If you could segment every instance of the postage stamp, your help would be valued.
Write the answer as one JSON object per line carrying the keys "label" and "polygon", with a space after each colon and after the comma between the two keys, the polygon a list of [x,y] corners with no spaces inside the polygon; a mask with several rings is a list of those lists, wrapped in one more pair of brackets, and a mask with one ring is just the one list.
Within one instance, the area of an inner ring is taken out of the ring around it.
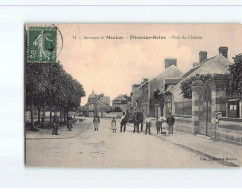
{"label": "postage stamp", "polygon": [[52,26],[37,26],[35,27],[29,27],[28,30],[28,42],[27,49],[28,47],[27,54],[27,58],[28,62],[56,62],[57,50],[57,28]]}

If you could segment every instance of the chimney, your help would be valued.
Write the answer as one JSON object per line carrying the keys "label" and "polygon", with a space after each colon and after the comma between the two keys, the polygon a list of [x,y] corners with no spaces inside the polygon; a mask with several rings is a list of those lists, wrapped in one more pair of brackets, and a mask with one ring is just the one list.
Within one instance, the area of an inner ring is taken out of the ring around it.
{"label": "chimney", "polygon": [[205,51],[200,51],[199,54],[199,63],[200,63],[206,60],[207,58],[207,52]]}
{"label": "chimney", "polygon": [[166,58],[165,61],[165,69],[173,65],[177,66],[177,59],[175,58]]}
{"label": "chimney", "polygon": [[218,51],[219,49],[219,54],[221,54],[226,58],[228,58],[228,47],[222,46],[220,47],[219,47]]}
{"label": "chimney", "polygon": [[198,67],[200,63],[199,62],[195,62],[194,64],[193,62],[193,68],[194,68]]}
{"label": "chimney", "polygon": [[133,91],[139,87],[141,85],[137,84],[133,84],[135,85],[132,85],[132,91]]}
{"label": "chimney", "polygon": [[143,83],[147,82],[148,80],[149,79],[145,78],[143,79]]}

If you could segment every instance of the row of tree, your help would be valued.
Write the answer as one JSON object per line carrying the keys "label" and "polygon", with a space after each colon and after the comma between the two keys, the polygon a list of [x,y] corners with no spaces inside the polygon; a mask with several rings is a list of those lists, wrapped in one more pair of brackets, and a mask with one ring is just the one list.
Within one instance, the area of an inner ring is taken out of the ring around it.
{"label": "row of tree", "polygon": [[34,128],[34,110],[38,110],[38,122],[40,123],[42,118],[42,126],[46,125],[45,124],[46,118],[46,110],[50,111],[50,124],[52,124],[52,111],[60,111],[60,121],[66,122],[66,120],[69,111],[71,111],[75,108],[80,106],[81,98],[86,95],[82,85],[69,74],[64,70],[63,66],[59,63],[26,63],[25,72],[26,107],[26,110],[29,110],[31,114],[31,127]]}

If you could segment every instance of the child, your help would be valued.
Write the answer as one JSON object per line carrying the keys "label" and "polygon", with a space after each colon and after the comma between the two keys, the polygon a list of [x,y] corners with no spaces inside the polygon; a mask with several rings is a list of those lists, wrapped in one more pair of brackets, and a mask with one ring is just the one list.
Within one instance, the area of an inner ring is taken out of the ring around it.
{"label": "child", "polygon": [[162,125],[166,120],[166,118],[162,116],[160,116],[159,120],[161,124],[161,128],[160,131],[161,129],[161,134],[166,135],[166,132],[163,132],[162,129]]}
{"label": "child", "polygon": [[157,135],[160,131],[161,129],[161,123],[158,118],[157,116],[156,127],[157,131]]}
{"label": "child", "polygon": [[116,128],[117,130],[116,125],[116,121],[114,117],[113,118],[111,122],[111,129],[113,130],[113,134],[115,132],[116,134]]}

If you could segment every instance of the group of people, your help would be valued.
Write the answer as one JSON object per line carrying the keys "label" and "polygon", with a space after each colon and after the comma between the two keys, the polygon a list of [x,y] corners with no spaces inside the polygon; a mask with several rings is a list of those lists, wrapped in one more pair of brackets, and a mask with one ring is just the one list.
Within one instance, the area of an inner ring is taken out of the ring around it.
{"label": "group of people", "polygon": [[[160,116],[159,119],[157,116],[156,121],[155,125],[156,125],[157,134],[162,133],[160,134],[166,135],[166,133],[167,132],[163,131],[162,125],[166,122],[168,125],[168,132],[169,130],[168,134],[173,134],[173,126],[175,122],[175,117],[170,114],[166,119],[164,116]],[[149,114],[148,114],[145,120],[144,121],[145,125],[146,124],[145,134],[149,133],[150,136],[151,132],[151,123],[152,117],[151,119]]]}
{"label": "group of people", "polygon": [[[125,118],[125,114],[124,112],[121,118],[120,132],[125,132],[126,130],[126,123]],[[98,131],[99,127],[100,120],[99,116],[96,115],[98,114],[96,114],[93,119],[94,129],[94,131]],[[117,128],[116,124],[117,125],[115,118],[113,116],[111,123],[111,129],[114,130],[112,131],[116,133]]]}
{"label": "group of people", "polygon": [[[162,116],[161,117],[156,119],[156,126],[157,134],[162,133],[160,134],[166,135],[166,132],[161,131],[163,130],[162,126],[165,122],[168,124],[169,128],[169,134],[173,134],[173,126],[175,122],[174,116],[170,115],[166,118]],[[53,126],[52,135],[60,135],[58,134],[59,124],[59,118],[56,111],[55,113],[54,111],[54,115],[52,119],[53,121]],[[143,123],[146,125],[145,132],[145,134],[151,134],[151,121],[152,119],[149,114],[148,114]],[[125,112],[124,111],[121,117],[120,128],[120,132],[124,132],[126,131],[126,127],[127,121]],[[100,120],[99,116],[95,115],[93,119],[94,129],[94,131],[98,131],[99,127]],[[67,118],[67,130],[70,131],[71,131],[73,127],[72,122],[72,117],[69,113],[69,115]],[[115,118],[113,116],[111,123],[111,128],[114,133],[116,133],[117,127],[117,123]],[[140,128],[143,128],[143,124],[142,127]]]}
{"label": "group of people", "polygon": [[[53,126],[52,135],[60,135],[58,134],[59,124],[59,118],[56,111],[55,113],[54,111],[54,116],[52,118],[53,122]],[[67,118],[67,131],[71,131],[73,127],[72,122],[72,117],[69,113],[69,116]]]}
{"label": "group of people", "polygon": [[166,132],[162,131],[163,130],[162,126],[164,122],[165,124],[165,121],[168,125],[168,132],[169,130],[168,134],[173,134],[173,126],[175,122],[174,116],[170,115],[166,118],[164,116],[160,116],[162,117],[156,119],[156,126],[157,134],[162,133],[160,134],[166,135]]}
{"label": "group of people", "polygon": [[[124,112],[123,111],[123,115],[121,117],[120,128],[120,132],[125,132],[126,130],[126,123],[127,125],[126,116]],[[113,116],[111,123],[111,129],[112,129],[115,134],[117,129],[116,122],[116,121],[114,117]]]}
{"label": "group of people", "polygon": [[[160,116],[160,117],[156,119],[156,124],[155,122],[157,133],[157,134],[162,133],[160,134],[166,135],[166,134],[165,130],[164,132],[162,126],[165,121],[168,125],[168,130],[169,130],[168,134],[173,134],[173,126],[175,122],[174,116],[173,116],[170,114],[166,119],[164,116]],[[143,122],[146,125],[145,130],[145,134],[151,134],[151,121],[154,120],[150,117],[149,113]],[[126,120],[126,115],[123,111],[123,113],[121,117],[120,128],[120,132],[125,132],[126,130],[127,118]],[[94,131],[98,131],[99,123],[100,123],[100,119],[96,114],[93,119],[94,129]],[[114,132],[112,133],[116,133],[117,127],[117,123],[115,118],[113,117],[111,121],[111,130]],[[141,125],[141,128],[143,128],[143,125]],[[141,130],[142,132],[142,129]]]}

